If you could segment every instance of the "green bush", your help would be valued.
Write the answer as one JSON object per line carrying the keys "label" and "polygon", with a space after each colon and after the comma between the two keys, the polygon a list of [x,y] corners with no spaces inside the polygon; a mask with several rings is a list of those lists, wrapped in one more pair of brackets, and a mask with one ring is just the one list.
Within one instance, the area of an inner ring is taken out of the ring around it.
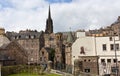
{"label": "green bush", "polygon": [[2,66],[1,71],[1,75],[3,76],[7,76],[11,74],[24,73],[38,74],[38,71],[42,69],[41,68],[40,66],[28,65],[16,65],[12,66]]}

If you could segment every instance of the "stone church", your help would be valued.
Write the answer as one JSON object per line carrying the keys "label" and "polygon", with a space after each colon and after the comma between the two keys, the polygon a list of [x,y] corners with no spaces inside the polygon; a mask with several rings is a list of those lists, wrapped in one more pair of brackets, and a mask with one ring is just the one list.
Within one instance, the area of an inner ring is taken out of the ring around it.
{"label": "stone church", "polygon": [[16,41],[24,48],[25,48],[26,51],[27,49],[28,59],[28,63],[31,64],[39,64],[43,61],[40,60],[40,53],[41,49],[45,47],[45,48],[48,47],[50,48],[55,46],[55,43],[54,45],[50,45],[52,44],[52,39],[54,39],[53,36],[54,38],[53,34],[54,36],[53,29],[53,22],[51,16],[50,7],[49,5],[48,18],[46,21],[46,27],[45,32],[43,31],[38,32],[37,30],[30,30],[28,29],[24,31],[22,30],[23,31],[19,31],[19,33],[13,32],[7,32],[6,34],[8,38],[12,41]]}
{"label": "stone church", "polygon": [[[51,61],[53,65],[53,68],[56,69],[60,70],[65,68],[66,64],[68,65],[72,64],[70,62],[71,54],[70,56],[71,50],[67,51],[66,46],[68,49],[68,45],[67,47],[69,41],[73,41],[75,39],[71,38],[75,36],[72,36],[72,31],[70,35],[70,32],[66,33],[68,32],[62,32],[54,33],[53,26],[53,19],[52,21],[50,6],[49,7],[48,14],[48,18],[46,20],[46,27],[45,31],[41,31],[39,32],[36,30],[30,30],[28,29],[24,31],[19,31],[19,33],[13,32],[6,32],[6,35],[11,42],[15,42],[14,41],[18,43],[22,47],[23,47],[26,52],[27,56],[27,64],[37,64],[44,65],[48,64],[49,61]],[[71,47],[71,43],[69,47],[70,49]]]}

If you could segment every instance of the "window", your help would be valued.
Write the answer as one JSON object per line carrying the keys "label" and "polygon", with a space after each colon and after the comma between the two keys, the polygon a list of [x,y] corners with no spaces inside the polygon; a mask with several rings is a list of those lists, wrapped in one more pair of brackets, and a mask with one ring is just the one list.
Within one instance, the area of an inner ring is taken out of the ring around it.
{"label": "window", "polygon": [[113,50],[114,50],[114,45],[112,44],[110,44],[110,49]]}
{"label": "window", "polygon": [[86,59],[83,61],[86,62]]}
{"label": "window", "polygon": [[104,52],[106,49],[106,44],[104,44],[102,46]]}
{"label": "window", "polygon": [[112,73],[116,73],[116,70],[117,72],[119,68],[117,67],[111,67],[111,71]]}
{"label": "window", "polygon": [[111,63],[111,59],[107,59],[107,63]]}
{"label": "window", "polygon": [[20,38],[21,38],[20,34],[19,37]]}
{"label": "window", "polygon": [[31,38],[30,34],[29,36],[29,40]]}
{"label": "window", "polygon": [[105,63],[105,59],[101,59],[101,63]]}
{"label": "window", "polygon": [[90,62],[92,60],[89,59],[88,61]]}
{"label": "window", "polygon": [[113,59],[113,62],[116,63],[117,61],[117,59]]}
{"label": "window", "polygon": [[88,69],[85,69],[86,74],[87,73],[90,73],[90,69],[86,68]]}
{"label": "window", "polygon": [[34,38],[36,38],[36,35],[34,35]]}
{"label": "window", "polygon": [[114,48],[114,44],[110,44],[110,49],[112,50],[119,50],[119,44],[115,44],[115,49]]}
{"label": "window", "polygon": [[17,36],[15,36],[15,39],[17,39]]}
{"label": "window", "polygon": [[44,55],[44,52],[42,50],[42,55]]}
{"label": "window", "polygon": [[109,40],[112,41],[112,37],[109,37]]}
{"label": "window", "polygon": [[116,50],[119,50],[119,44],[115,44]]}
{"label": "window", "polygon": [[42,61],[42,57],[40,57],[40,61]]}
{"label": "window", "polygon": [[55,39],[51,37],[50,36],[49,40],[52,41]]}

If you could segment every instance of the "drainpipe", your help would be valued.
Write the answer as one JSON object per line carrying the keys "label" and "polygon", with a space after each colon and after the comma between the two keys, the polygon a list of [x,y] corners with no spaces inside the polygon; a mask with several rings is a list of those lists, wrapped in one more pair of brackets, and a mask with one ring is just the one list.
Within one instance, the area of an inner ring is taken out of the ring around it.
{"label": "drainpipe", "polygon": [[95,46],[95,55],[97,58],[97,65],[96,69],[97,67],[97,72],[99,76],[99,60],[98,62],[99,58],[97,55],[96,43],[96,36],[94,36]]}

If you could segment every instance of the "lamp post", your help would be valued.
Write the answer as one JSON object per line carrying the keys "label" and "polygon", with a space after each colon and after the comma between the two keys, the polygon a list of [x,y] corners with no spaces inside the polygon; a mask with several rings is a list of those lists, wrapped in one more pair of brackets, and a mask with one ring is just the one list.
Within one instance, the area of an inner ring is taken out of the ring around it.
{"label": "lamp post", "polygon": [[118,62],[117,58],[116,47],[115,40],[116,42],[115,37],[116,33],[114,33],[114,45],[115,57],[115,72],[116,76],[118,76],[118,66],[117,62]]}

